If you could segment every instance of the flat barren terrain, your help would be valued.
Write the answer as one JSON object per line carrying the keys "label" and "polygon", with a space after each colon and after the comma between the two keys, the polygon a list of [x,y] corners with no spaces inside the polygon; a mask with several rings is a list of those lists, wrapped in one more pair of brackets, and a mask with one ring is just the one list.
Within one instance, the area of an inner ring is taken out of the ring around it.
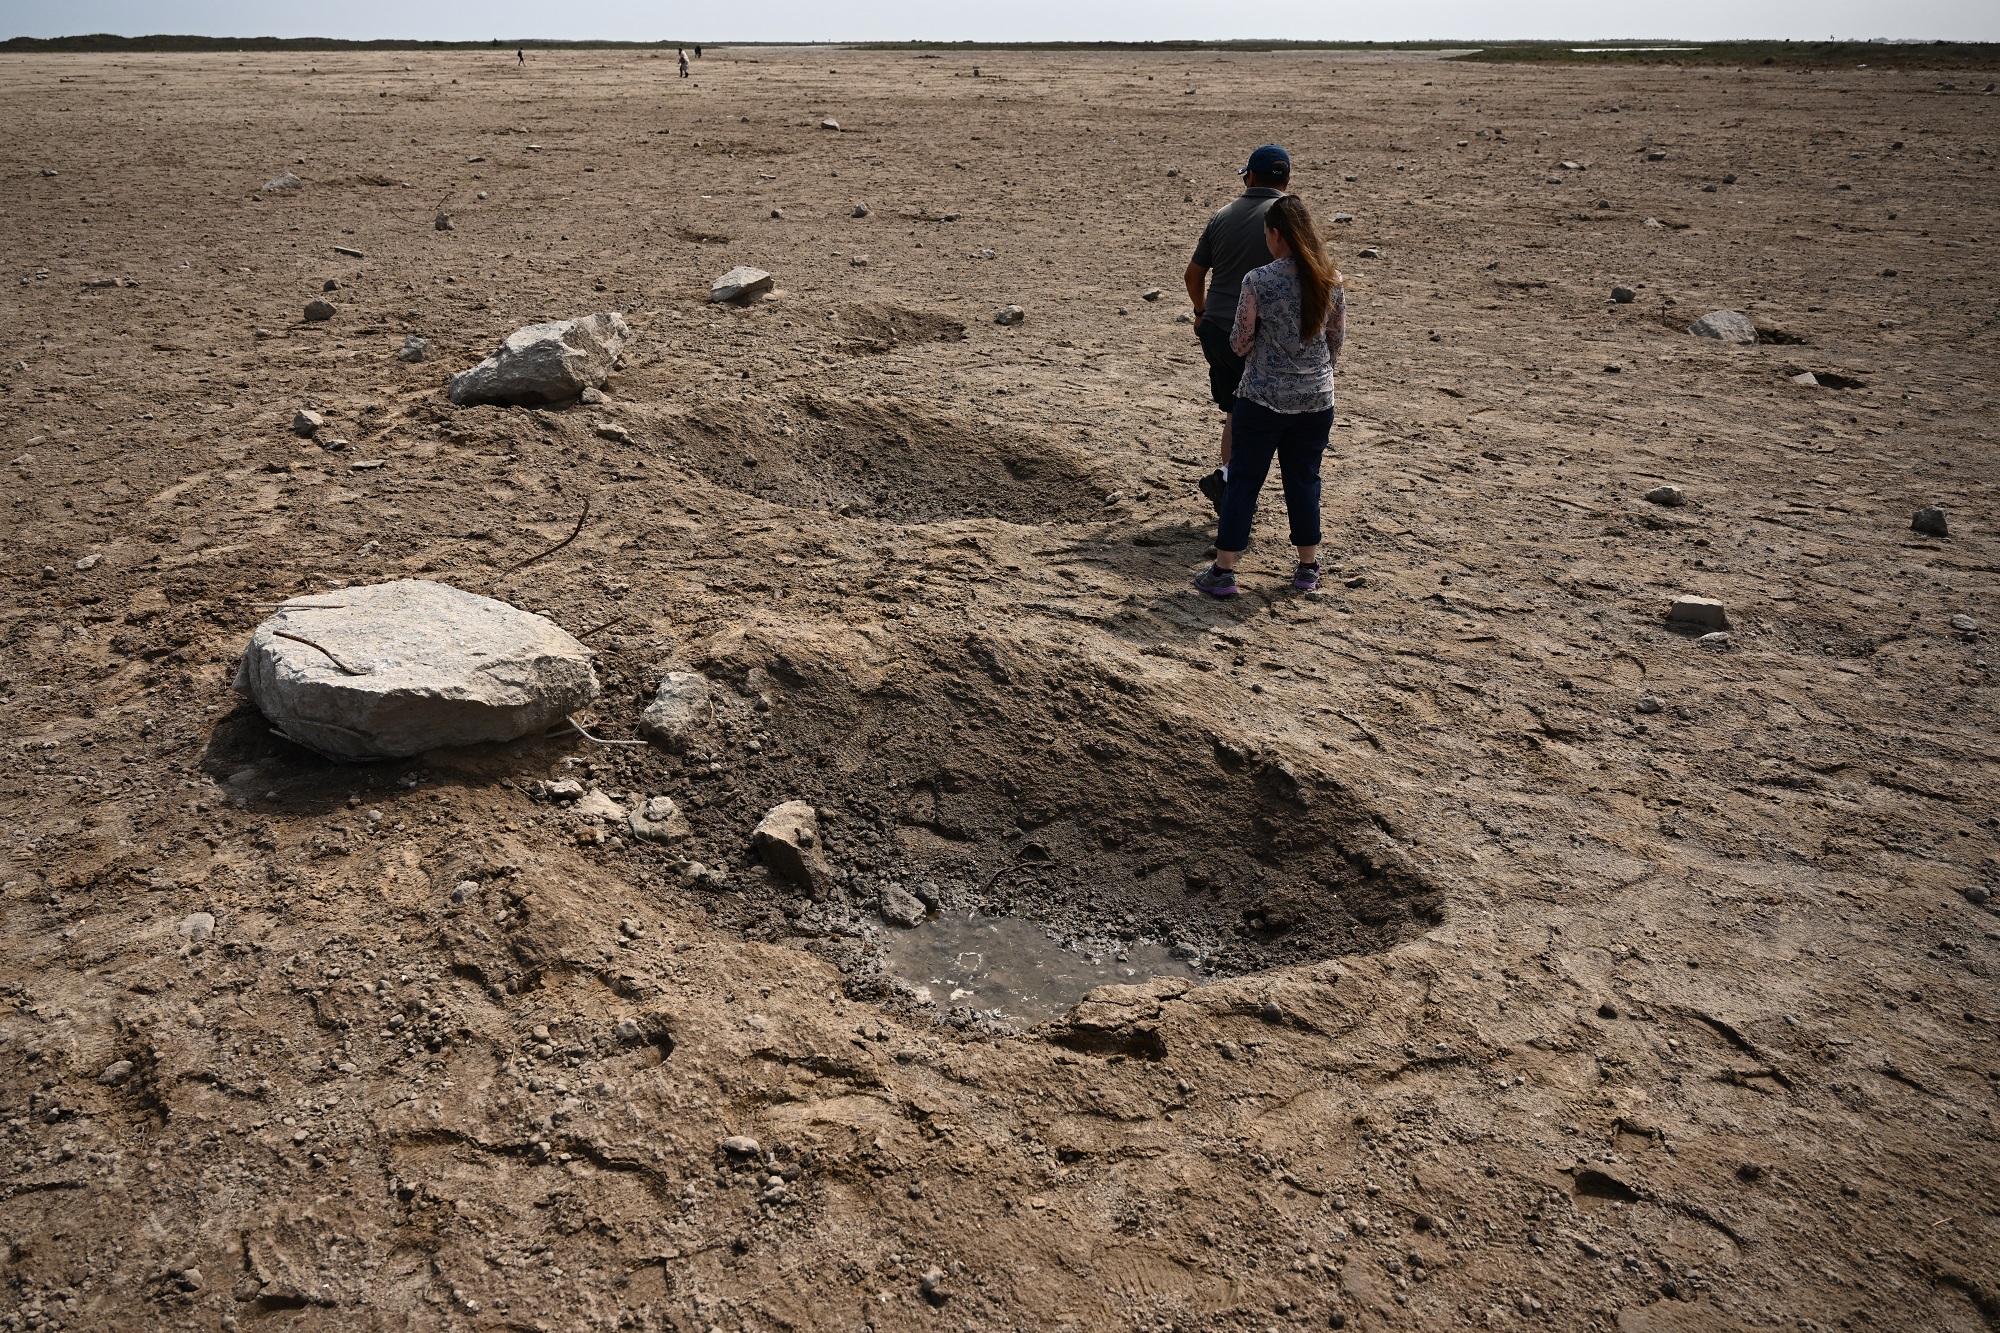
{"label": "flat barren terrain", "polygon": [[[1426,55],[708,50],[685,81],[651,52],[47,56],[0,61],[0,579],[0,815],[0,1324],[9,1329],[926,1330],[1989,1330],[1999,1325],[2000,740],[1990,635],[2000,623],[1999,103],[1964,71],[1459,64]],[[269,603],[392,578],[431,578],[542,612],[599,650],[592,736],[628,740],[664,672],[705,675],[714,715],[680,752],[561,735],[396,763],[336,766],[279,738],[230,682]],[[1231,604],[1192,592],[1213,531],[1195,486],[1219,433],[1179,276],[1251,147],[1283,142],[1349,284],[1350,331],[1327,475],[1327,587],[1294,595],[1275,483]],[[603,395],[562,408],[452,407],[442,386],[521,324],[618,311],[635,333]],[[778,882],[750,851],[765,810],[814,804],[830,879],[815,897]],[[618,813],[665,795],[693,828],[678,845],[638,840]],[[741,263],[777,280],[746,308],[709,304],[708,283]],[[1690,337],[1691,321],[1730,308],[1756,321],[1754,346]],[[1724,638],[1668,623],[1680,595],[1722,602]],[[984,979],[954,973],[954,931],[985,941]],[[900,932],[877,909],[909,893],[934,919]]]}

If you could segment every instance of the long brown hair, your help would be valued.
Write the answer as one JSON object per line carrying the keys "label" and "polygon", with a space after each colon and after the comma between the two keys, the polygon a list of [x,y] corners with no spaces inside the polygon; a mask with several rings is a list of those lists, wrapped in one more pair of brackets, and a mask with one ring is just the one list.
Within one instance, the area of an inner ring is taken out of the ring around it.
{"label": "long brown hair", "polygon": [[1326,254],[1306,205],[1297,196],[1285,195],[1274,202],[1264,216],[1267,228],[1277,231],[1289,247],[1294,258],[1301,289],[1301,319],[1300,342],[1308,342],[1324,330],[1328,320],[1335,289],[1343,284],[1343,277]]}

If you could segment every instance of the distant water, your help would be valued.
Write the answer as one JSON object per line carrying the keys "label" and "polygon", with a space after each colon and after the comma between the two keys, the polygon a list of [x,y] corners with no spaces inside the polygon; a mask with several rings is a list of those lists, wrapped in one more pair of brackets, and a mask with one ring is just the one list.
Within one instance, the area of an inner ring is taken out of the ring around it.
{"label": "distant water", "polygon": [[1194,977],[1194,971],[1160,944],[1128,943],[1100,961],[1054,943],[1039,926],[1019,918],[948,914],[911,930],[888,933],[883,956],[888,970],[914,988],[918,998],[942,1009],[969,1008],[1021,1029],[1061,1015],[1095,987],[1108,984],[1133,984],[1160,976]]}

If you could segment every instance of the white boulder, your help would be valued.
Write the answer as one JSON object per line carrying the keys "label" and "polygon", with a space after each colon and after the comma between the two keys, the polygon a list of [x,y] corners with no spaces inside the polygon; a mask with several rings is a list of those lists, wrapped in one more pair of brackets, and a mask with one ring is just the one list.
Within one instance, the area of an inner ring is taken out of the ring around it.
{"label": "white boulder", "polygon": [[363,760],[408,757],[437,748],[512,740],[539,731],[593,701],[599,692],[589,649],[549,620],[499,601],[427,580],[399,580],[294,598],[256,628],[242,658],[233,688],[252,700],[282,735],[334,759]]}
{"label": "white boulder", "polygon": [[579,318],[525,326],[508,336],[497,351],[478,365],[451,378],[448,393],[453,404],[541,404],[576,399],[587,389],[603,386],[631,335],[630,327],[618,312],[602,312]]}

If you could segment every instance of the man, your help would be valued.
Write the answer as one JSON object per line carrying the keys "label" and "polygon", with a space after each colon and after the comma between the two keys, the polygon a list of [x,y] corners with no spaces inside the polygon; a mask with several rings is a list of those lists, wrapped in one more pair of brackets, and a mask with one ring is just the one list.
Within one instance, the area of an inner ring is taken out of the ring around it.
{"label": "man", "polygon": [[1255,150],[1240,173],[1246,183],[1245,193],[1210,216],[1184,277],[1196,318],[1196,331],[1208,363],[1212,397],[1225,416],[1220,445],[1219,466],[1199,481],[1200,489],[1219,512],[1233,446],[1229,415],[1245,363],[1230,347],[1231,332],[1242,282],[1248,271],[1272,262],[1264,241],[1265,215],[1272,203],[1287,192],[1291,171],[1290,155],[1279,145],[1268,144]]}

